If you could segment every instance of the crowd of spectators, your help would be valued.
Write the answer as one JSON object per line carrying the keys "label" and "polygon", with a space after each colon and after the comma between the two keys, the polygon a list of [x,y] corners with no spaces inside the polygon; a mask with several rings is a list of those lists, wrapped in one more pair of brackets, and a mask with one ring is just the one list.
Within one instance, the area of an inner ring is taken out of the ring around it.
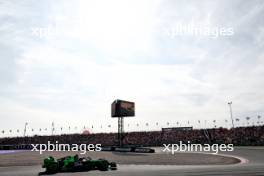
{"label": "crowd of spectators", "polygon": [[[223,128],[205,129],[182,130],[162,131],[158,131],[134,132],[124,133],[123,137],[123,141],[124,145],[147,146],[161,146],[164,144],[174,144],[180,141],[187,143],[189,140],[191,143],[208,144],[216,144],[214,143],[223,144],[221,143],[227,144],[232,143],[239,146],[260,145],[264,145],[264,126],[254,126],[250,127],[241,127],[230,129]],[[57,141],[62,144],[102,144],[102,146],[113,146],[118,144],[117,135],[116,133],[97,133],[93,134],[77,134],[63,135],[43,136],[21,137],[4,138],[0,138],[0,145],[11,145],[34,144],[40,144],[47,143],[47,141],[54,143]]]}

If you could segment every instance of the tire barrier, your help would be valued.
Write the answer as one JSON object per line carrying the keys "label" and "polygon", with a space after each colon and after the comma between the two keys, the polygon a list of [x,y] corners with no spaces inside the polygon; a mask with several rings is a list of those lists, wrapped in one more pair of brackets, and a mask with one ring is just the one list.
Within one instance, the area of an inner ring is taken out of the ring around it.
{"label": "tire barrier", "polygon": [[[102,151],[106,151],[113,152],[113,151],[118,152],[127,152],[144,153],[155,153],[155,150],[150,148],[138,147],[121,147],[109,146],[105,146],[107,147],[102,147]],[[24,144],[20,144],[22,145],[0,145],[0,150],[30,150],[32,149],[32,145]]]}
{"label": "tire barrier", "polygon": [[128,152],[143,153],[155,153],[155,150],[150,148],[138,147],[118,147],[113,146],[109,147],[102,147],[102,151],[108,151],[123,152]]}
{"label": "tire barrier", "polygon": [[0,145],[0,150],[31,150],[32,148],[32,146],[27,144],[23,144],[21,145]]}

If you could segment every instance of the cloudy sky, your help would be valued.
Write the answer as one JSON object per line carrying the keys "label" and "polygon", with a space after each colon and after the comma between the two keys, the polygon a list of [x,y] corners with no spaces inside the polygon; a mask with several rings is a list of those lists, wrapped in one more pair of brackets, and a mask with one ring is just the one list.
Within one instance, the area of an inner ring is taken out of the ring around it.
{"label": "cloudy sky", "polygon": [[[126,1],[122,0],[104,1],[70,1],[37,1],[24,0],[8,1],[0,0],[0,130],[23,129],[24,123],[28,122],[28,128],[50,128],[53,121],[56,127],[77,126],[79,131],[83,125],[94,132],[103,131],[115,131],[117,120],[110,117],[110,105],[115,98],[136,101],[136,117],[126,119],[126,125],[130,124],[127,130],[157,129],[169,122],[169,126],[176,126],[177,121],[186,127],[188,119],[194,127],[204,126],[206,119],[208,128],[213,125],[212,121],[216,120],[218,126],[230,126],[230,116],[227,102],[232,101],[234,117],[241,119],[241,125],[247,115],[256,120],[257,115],[264,115],[264,1],[217,0],[213,1],[179,0],[154,0],[144,1],[140,0]],[[222,29],[232,31],[227,35],[209,35],[208,30],[218,32]],[[187,32],[183,34],[176,31],[180,28],[193,30],[199,28],[199,33]],[[201,120],[202,124],[198,124],[197,120]],[[160,123],[157,128],[156,122]],[[148,127],[143,125],[149,123]],[[111,124],[111,128],[106,127]],[[138,122],[141,126],[137,127]]]}

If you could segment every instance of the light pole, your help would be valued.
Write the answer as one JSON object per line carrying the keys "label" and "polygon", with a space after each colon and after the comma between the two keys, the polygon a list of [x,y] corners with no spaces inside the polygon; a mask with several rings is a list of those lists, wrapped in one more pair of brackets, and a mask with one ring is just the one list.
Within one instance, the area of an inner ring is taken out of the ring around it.
{"label": "light pole", "polygon": [[53,135],[54,134],[55,126],[54,122],[52,122],[51,134]]}
{"label": "light pole", "polygon": [[23,136],[25,137],[26,133],[26,131],[28,123],[26,121],[24,128],[24,132]]}
{"label": "light pole", "polygon": [[232,102],[228,102],[228,104],[230,108],[230,115],[232,123],[233,128],[234,128],[234,124],[232,110]]}
{"label": "light pole", "polygon": [[257,123],[260,124],[260,122],[261,116],[259,114],[257,117],[258,119]]}

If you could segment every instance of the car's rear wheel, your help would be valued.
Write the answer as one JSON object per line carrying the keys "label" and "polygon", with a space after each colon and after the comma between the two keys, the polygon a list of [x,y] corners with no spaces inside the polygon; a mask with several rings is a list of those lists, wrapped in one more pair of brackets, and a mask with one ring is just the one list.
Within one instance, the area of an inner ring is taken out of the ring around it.
{"label": "car's rear wheel", "polygon": [[47,173],[54,174],[52,173],[57,173],[58,171],[58,164],[56,163],[52,163],[50,164],[46,167]]}

